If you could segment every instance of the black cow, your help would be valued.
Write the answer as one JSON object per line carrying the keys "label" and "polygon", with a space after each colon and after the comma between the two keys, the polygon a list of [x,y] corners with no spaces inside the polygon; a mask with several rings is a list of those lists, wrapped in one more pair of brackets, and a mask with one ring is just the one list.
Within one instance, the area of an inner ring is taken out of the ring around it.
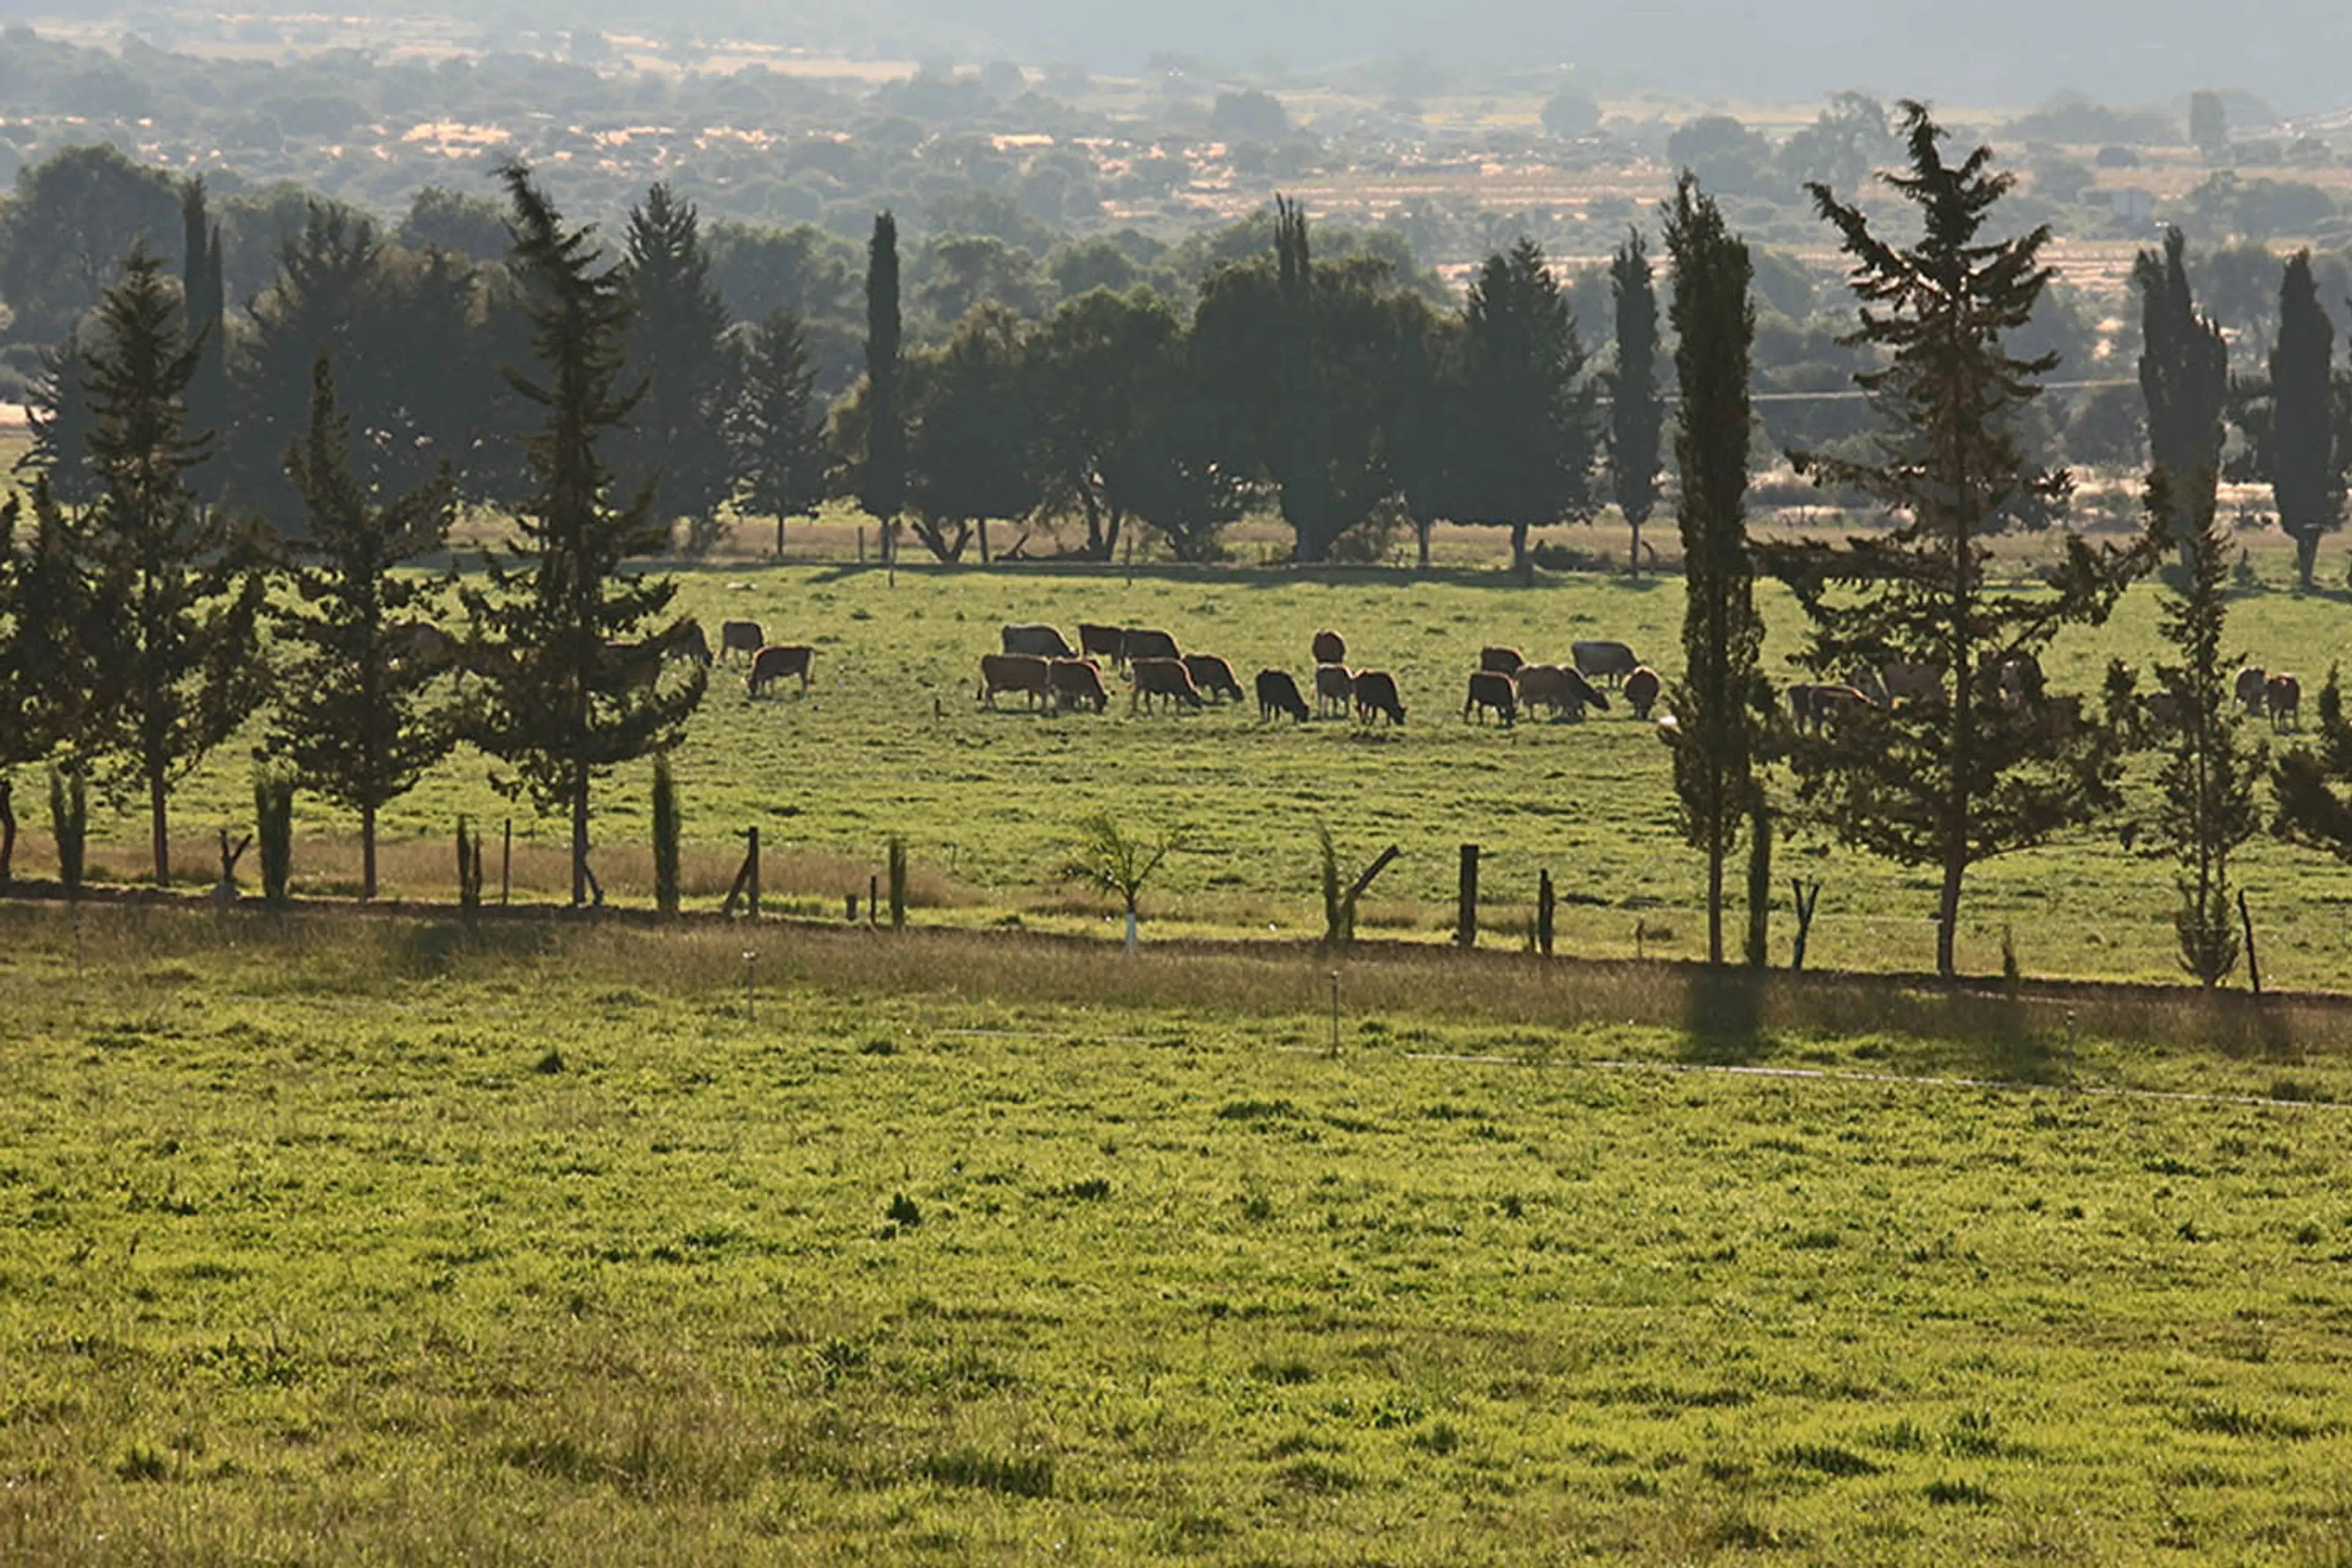
{"label": "black cow", "polygon": [[1353,682],[1356,713],[1360,721],[1369,723],[1375,714],[1381,715],[1389,722],[1400,726],[1404,722],[1405,713],[1393,676],[1388,671],[1366,670],[1356,672]]}
{"label": "black cow", "polygon": [[1499,670],[1484,669],[1471,674],[1464,712],[1465,722],[1475,710],[1482,723],[1489,709],[1498,713],[1506,728],[1515,724],[1517,704],[1510,674]]}
{"label": "black cow", "polygon": [[1279,713],[1287,713],[1299,722],[1308,721],[1309,711],[1293,678],[1288,672],[1269,668],[1261,670],[1255,677],[1255,687],[1262,721],[1269,721]]}

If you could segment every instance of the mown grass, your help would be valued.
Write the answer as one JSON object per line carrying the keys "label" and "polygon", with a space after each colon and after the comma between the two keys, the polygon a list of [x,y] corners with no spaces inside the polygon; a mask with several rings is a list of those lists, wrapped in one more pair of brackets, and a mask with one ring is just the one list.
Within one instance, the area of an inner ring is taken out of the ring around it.
{"label": "mown grass", "polygon": [[[889,836],[908,839],[924,920],[1109,933],[1108,908],[1056,883],[1054,871],[1080,818],[1103,809],[1137,826],[1181,824],[1193,835],[1144,900],[1153,926],[1202,934],[1295,936],[1320,931],[1316,828],[1328,823],[1353,864],[1395,841],[1405,854],[1374,889],[1362,924],[1385,935],[1436,942],[1450,932],[1456,846],[1481,844],[1486,942],[1524,942],[1538,872],[1549,868],[1560,891],[1559,942],[1583,955],[1693,957],[1703,946],[1699,867],[1676,833],[1667,755],[1652,731],[1620,710],[1581,724],[1528,723],[1508,732],[1460,721],[1463,677],[1486,642],[1558,658],[1580,637],[1620,637],[1671,674],[1677,664],[1680,581],[1567,573],[1524,586],[1491,567],[1410,572],[1023,566],[987,570],[785,565],[730,562],[683,572],[682,603],[709,624],[740,616],[818,648],[813,693],[750,701],[738,671],[719,673],[680,758],[690,900],[714,906],[732,876],[744,828],[761,829],[770,894],[800,914],[836,913],[879,872]],[[1328,625],[1349,636],[1351,660],[1396,671],[1410,711],[1402,731],[1366,733],[1345,722],[1260,727],[1252,707],[1171,716],[1130,716],[1122,694],[1104,717],[984,710],[971,700],[977,663],[1006,620],[1151,623],[1230,659],[1245,683],[1261,664],[1307,672],[1308,634]],[[2113,823],[1972,872],[1958,944],[1964,969],[1996,973],[2007,937],[2028,973],[2174,979],[2170,868],[2122,849]],[[1936,877],[1841,850],[1822,834],[1784,834],[1777,889],[1795,874],[1826,883],[1808,957],[1820,967],[1916,970],[1932,965]],[[397,897],[451,898],[449,834],[460,812],[491,825],[494,887],[499,821],[515,814],[517,896],[561,898],[562,831],[496,796],[480,757],[460,756],[387,813],[386,889]],[[2242,861],[2269,981],[2288,987],[2352,986],[2352,950],[2340,934],[2352,874],[2324,858],[2263,841]],[[2231,640],[2259,662],[2298,668],[2315,689],[2352,633],[2343,594],[2285,592],[2275,551],[2263,552],[2269,586],[2239,596]],[[643,769],[624,769],[599,793],[595,833],[609,896],[649,903],[649,789]],[[177,864],[193,885],[215,875],[210,828],[250,813],[245,751],[232,746],[181,791]],[[2111,627],[2063,643],[2048,664],[2060,689],[2092,689],[2110,656],[2148,668],[2158,657],[2156,587],[2136,589]],[[348,892],[358,866],[348,818],[308,798],[298,803],[297,889]],[[144,863],[144,824],[127,813],[100,824],[100,871],[129,880]],[[1779,672],[1800,631],[1788,596],[1767,587],[1768,662]],[[42,871],[47,851],[35,810],[22,852],[26,871]],[[1772,951],[1784,960],[1790,929],[1783,908]]]}
{"label": "mown grass", "polygon": [[[1124,960],[1097,943],[763,931],[747,1002],[740,933],[420,925],[152,912],[0,910],[0,1020],[12,1089],[0,1105],[0,1552],[27,1563],[1202,1560],[1239,1563],[2342,1561],[2352,1457],[2341,1356],[2352,1219],[2337,1173],[2352,1150],[2352,1078],[2324,1014],[2221,1049],[2133,1017],[1987,1016],[1940,1039],[1898,1028],[1845,1034],[1784,995],[1759,1029],[1731,1031],[1675,972],[1371,954],[1342,967],[1343,1052],[1329,1055],[1327,964],[1305,952]],[[1849,1075],[1776,1079],[1678,1070],[1726,1062]],[[2181,1089],[2255,1097],[2249,1104],[2140,1098]]]}

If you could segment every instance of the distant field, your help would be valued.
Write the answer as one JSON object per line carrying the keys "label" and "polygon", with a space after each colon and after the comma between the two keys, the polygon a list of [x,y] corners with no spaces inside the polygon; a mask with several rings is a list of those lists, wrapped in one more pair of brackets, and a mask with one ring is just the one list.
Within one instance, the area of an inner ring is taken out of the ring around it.
{"label": "distant field", "polygon": [[[1354,864],[1395,841],[1405,854],[1373,889],[1367,929],[1435,942],[1451,931],[1456,846],[1482,845],[1487,942],[1518,943],[1542,868],[1559,882],[1564,952],[1690,955],[1701,951],[1700,867],[1675,835],[1666,752],[1651,729],[1619,710],[1580,724],[1529,722],[1513,731],[1462,721],[1465,674],[1486,642],[1559,659],[1578,637],[1620,637],[1671,675],[1679,668],[1680,579],[1548,573],[1531,588],[1488,566],[1412,572],[1066,567],[882,569],[730,562],[682,573],[684,604],[709,626],[737,616],[816,647],[814,689],[748,701],[740,668],[719,671],[680,758],[691,900],[714,908],[733,874],[743,828],[761,828],[770,900],[804,914],[839,917],[847,893],[864,894],[891,835],[906,837],[915,861],[919,921],[1108,931],[1108,911],[1059,884],[1054,871],[1081,817],[1106,809],[1139,831],[1181,825],[1194,836],[1144,900],[1148,924],[1218,935],[1310,935],[1320,930],[1316,833],[1325,824]],[[1121,691],[1106,715],[989,711],[973,701],[979,660],[1007,620],[1055,622],[1070,636],[1082,618],[1156,626],[1231,661],[1245,686],[1261,664],[1308,674],[1308,635],[1328,625],[1348,635],[1352,662],[1395,671],[1410,711],[1396,732],[1337,721],[1260,726],[1253,704],[1175,715],[1132,715]],[[1997,971],[2006,931],[2028,973],[2159,979],[2173,976],[2169,868],[2128,855],[2104,831],[1990,864],[1971,877],[1959,944],[1964,969]],[[1935,879],[1797,836],[1782,845],[1779,895],[1792,872],[1826,882],[1810,961],[1832,967],[1925,969],[1932,961]],[[2352,873],[2319,857],[2262,841],[2243,862],[2268,980],[2282,985],[2352,987],[2352,951],[2341,921]],[[513,808],[491,792],[481,759],[457,758],[388,813],[388,892],[451,897],[448,837],[460,812],[497,827]],[[2236,601],[2231,643],[2315,685],[2352,644],[2352,614],[2340,589],[2305,596],[2272,585]],[[183,877],[210,879],[215,829],[250,817],[247,745],[227,747],[180,792],[175,817]],[[598,865],[615,900],[649,900],[647,773],[632,767],[599,790]],[[2157,589],[2144,584],[2105,632],[2061,645],[2049,671],[2060,689],[2091,688],[2112,654],[2147,666],[2156,656]],[[298,802],[297,890],[350,891],[358,868],[350,819],[307,797]],[[562,886],[560,832],[521,811],[516,820],[520,896],[547,898]],[[144,818],[122,814],[100,824],[105,873],[132,879],[144,862]],[[19,856],[27,874],[49,874],[36,779],[18,794],[31,833]],[[1764,596],[1775,672],[1799,633],[1790,602],[1775,589]],[[2273,533],[2254,535],[2273,585],[2284,574]],[[1622,553],[1622,534],[1572,535]]]}
{"label": "distant field", "polygon": [[[471,942],[448,927],[91,914],[77,941],[61,911],[0,907],[0,1011],[12,1089],[0,1107],[0,1555],[39,1563],[978,1562],[2037,1563],[2339,1563],[2352,1549],[2345,1363],[2352,1071],[2334,1049],[2226,1054],[1990,1024],[1951,1038],[1786,1029],[1709,1044],[1672,1026],[1676,977],[1606,983],[1517,963],[1349,964],[1343,1056],[1330,1059],[1321,963],[1069,952],[1016,972],[1003,946],[941,933],[766,942],[747,1018],[739,939],[597,932]],[[1660,1070],[1743,1063],[1853,1076],[1775,1079]]]}

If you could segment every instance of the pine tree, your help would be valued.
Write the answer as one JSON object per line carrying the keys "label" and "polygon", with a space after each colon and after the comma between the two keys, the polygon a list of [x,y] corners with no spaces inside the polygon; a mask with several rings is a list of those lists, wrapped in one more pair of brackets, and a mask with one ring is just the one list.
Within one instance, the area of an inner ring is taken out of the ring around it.
{"label": "pine tree", "polygon": [[[2200,516],[2199,531],[2189,540],[2189,566],[2181,592],[2168,596],[2159,624],[2179,661],[2158,666],[2167,722],[2159,731],[2161,798],[2154,817],[2154,844],[2175,858],[2179,899],[2175,922],[2183,966],[2209,989],[2229,975],[2240,953],[2229,874],[2231,857],[2261,826],[2254,795],[2263,759],[2240,746],[2233,720],[2231,679],[2241,659],[2223,654],[2230,563],[2227,542],[2208,504]],[[2151,477],[2147,499],[2161,528],[2177,517],[2160,469]]]}
{"label": "pine tree", "polygon": [[733,487],[724,416],[733,391],[726,341],[730,316],[713,280],[694,205],[677,198],[667,182],[656,182],[627,216],[626,270],[635,311],[629,335],[628,374],[646,387],[615,446],[614,473],[625,492],[655,481],[657,516],[688,522],[689,546],[698,550],[712,539],[718,514]]}
{"label": "pine tree", "polygon": [[2295,541],[2298,578],[2305,586],[2312,584],[2319,540],[2341,525],[2345,493],[2343,467],[2336,449],[2337,423],[2332,363],[2335,330],[2319,299],[2308,249],[2288,258],[2281,274],[2279,336],[2270,356],[2272,392],[2271,467],[2273,494],[2282,529]]}
{"label": "pine tree", "polygon": [[1754,326],[1751,261],[1746,243],[1728,232],[1717,204],[1685,173],[1666,212],[1665,234],[1672,271],[1676,375],[1681,393],[1675,443],[1681,483],[1678,521],[1685,558],[1684,677],[1672,700],[1674,724],[1662,729],[1672,752],[1685,840],[1707,857],[1708,962],[1723,963],[1724,867],[1759,799],[1759,710],[1769,710],[1758,668],[1764,626],[1753,601],[1754,571],[1744,518],[1750,428],[1749,371]]}
{"label": "pine tree", "polygon": [[1629,567],[1638,576],[1643,565],[1642,527],[1654,510],[1658,493],[1664,407],[1657,382],[1658,310],[1650,264],[1642,234],[1633,228],[1612,257],[1610,270],[1614,312],[1616,360],[1608,375],[1611,401],[1608,456],[1613,499],[1629,526]]}
{"label": "pine tree", "polygon": [[521,286],[537,375],[509,368],[509,384],[541,417],[525,452],[534,487],[518,516],[517,564],[495,563],[492,592],[469,591],[463,596],[499,656],[465,719],[467,735],[513,772],[498,779],[500,787],[569,816],[574,905],[590,898],[589,829],[592,784],[612,767],[676,743],[704,690],[705,671],[696,668],[681,681],[660,680],[660,647],[683,621],[646,633],[675,595],[676,582],[627,570],[628,561],[661,550],[667,539],[646,489],[616,506],[599,446],[627,418],[634,399],[620,387],[630,306],[620,268],[602,264],[592,229],[570,227],[523,165],[509,163],[499,171],[509,197],[515,243],[511,267]]}
{"label": "pine tree", "polygon": [[57,343],[39,350],[40,376],[32,387],[26,411],[32,441],[15,467],[44,477],[57,503],[70,508],[85,508],[96,499],[98,484],[89,461],[89,437],[96,420],[88,385],[88,358],[79,324],[75,326]]}
{"label": "pine tree", "polygon": [[782,555],[787,518],[810,514],[824,499],[828,452],[824,422],[817,415],[814,387],[815,373],[800,318],[781,307],[745,331],[740,339],[741,370],[737,378],[739,392],[728,426],[734,455],[738,506],[750,514],[775,519],[777,555]]}
{"label": "pine tree", "polygon": [[[187,426],[192,434],[223,443],[229,426],[228,348],[221,232],[209,215],[205,183],[200,175],[186,182],[182,190],[184,241],[182,292],[186,333],[198,351],[197,364],[186,393]],[[215,461],[191,471],[191,479],[207,503],[219,500],[224,465]]]}
{"label": "pine tree", "polygon": [[867,315],[865,455],[859,476],[858,494],[861,505],[883,527],[886,553],[891,547],[897,521],[906,500],[907,443],[901,396],[901,322],[897,226],[891,212],[877,216],[870,242],[866,288]]}
{"label": "pine tree", "polygon": [[[89,640],[104,635],[112,621],[98,599],[104,586],[94,577],[85,523],[57,504],[45,479],[35,479],[29,498],[13,494],[0,504],[0,890],[11,880],[14,843],[13,816],[4,807],[13,772],[20,766],[62,761],[67,767],[79,766],[68,749],[85,737],[92,715],[106,711],[110,665],[100,664],[110,650]],[[20,551],[17,530],[28,503],[34,527]]]}
{"label": "pine tree", "polygon": [[186,477],[208,457],[210,440],[185,429],[185,396],[200,363],[201,342],[185,335],[180,301],[155,258],[142,246],[125,258],[125,276],[101,300],[88,360],[87,383],[95,416],[88,445],[97,486],[91,532],[101,577],[116,584],[123,619],[112,640],[124,695],[121,711],[101,731],[119,783],[143,784],[150,810],[154,878],[159,886],[169,882],[168,799],[172,786],[234,731],[259,702],[267,683],[256,630],[266,585],[221,510],[198,504]]}
{"label": "pine tree", "polygon": [[307,526],[293,584],[298,596],[277,616],[278,642],[289,652],[271,726],[270,746],[289,762],[299,783],[360,816],[362,853],[362,898],[373,900],[377,886],[377,815],[448,752],[456,735],[451,717],[430,702],[426,692],[440,670],[415,654],[407,631],[430,591],[425,583],[398,570],[442,545],[454,513],[454,482],[447,475],[381,505],[373,504],[352,468],[350,423],[338,405],[331,363],[322,353],[313,368],[309,432],[288,454],[287,468],[306,506]]}
{"label": "pine tree", "polygon": [[2193,573],[2199,541],[2211,529],[2220,472],[2224,416],[2230,395],[2228,345],[2218,325],[2197,312],[2186,274],[2184,237],[2177,227],[2167,232],[2163,251],[2142,250],[2136,258],[2133,278],[2142,295],[2143,350],[2138,364],[2153,469],[2172,513],[2165,521],[2178,546],[2184,572]]}
{"label": "pine tree", "polygon": [[1895,520],[1888,531],[1827,543],[1773,546],[1765,556],[1794,591],[1811,626],[1801,662],[1834,681],[1898,660],[1932,675],[1935,689],[1792,742],[1800,800],[1812,816],[1851,843],[1899,862],[1939,870],[1937,971],[1954,973],[1960,901],[1968,868],[1989,857],[2039,844],[2114,805],[2123,744],[2123,729],[2084,712],[2079,700],[2041,695],[2018,676],[2065,626],[2099,624],[2161,544],[2152,534],[2134,549],[2093,548],[2074,534],[2037,592],[1997,593],[1989,583],[1989,536],[2011,518],[2064,500],[2068,476],[2037,467],[2022,445],[2019,420],[2056,357],[2019,360],[2003,348],[2005,336],[2025,326],[2052,274],[2041,258],[2049,229],[1989,241],[1981,230],[2013,177],[1991,172],[1984,147],[1955,164],[1942,157],[1943,132],[1922,104],[1902,105],[1907,166],[1882,177],[1921,218],[1917,241],[1893,244],[1874,234],[1869,216],[1818,184],[1810,187],[1820,214],[1840,232],[1863,320],[1847,342],[1884,356],[1880,367],[1856,376],[1885,422],[1878,462],[1792,454],[1802,473],[1878,500]]}
{"label": "pine tree", "polygon": [[1591,514],[1593,447],[1591,392],[1580,384],[1585,359],[1570,304],[1536,243],[1522,237],[1508,252],[1491,254],[1472,282],[1464,311],[1461,440],[1451,493],[1455,521],[1509,527],[1515,569],[1524,575],[1533,568],[1527,543],[1531,528]]}

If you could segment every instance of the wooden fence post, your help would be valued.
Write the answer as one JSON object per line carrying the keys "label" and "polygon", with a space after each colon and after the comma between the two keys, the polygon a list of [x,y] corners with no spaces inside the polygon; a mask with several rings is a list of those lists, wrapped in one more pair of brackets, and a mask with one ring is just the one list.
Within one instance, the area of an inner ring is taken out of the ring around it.
{"label": "wooden fence post", "polygon": [[1460,847],[1459,877],[1458,881],[1456,944],[1465,949],[1475,947],[1477,934],[1477,906],[1479,847],[1476,844],[1465,844]]}
{"label": "wooden fence post", "polygon": [[2245,890],[2242,887],[2237,893],[2237,905],[2241,917],[2251,990],[2252,994],[2258,997],[2262,994],[2262,988],[2254,933]]}
{"label": "wooden fence post", "polygon": [[508,905],[510,896],[511,879],[512,821],[509,816],[505,818],[502,846],[500,896],[499,901],[501,906]]}
{"label": "wooden fence post", "polygon": [[748,875],[747,905],[750,917],[755,921],[760,917],[761,891],[761,859],[759,829],[755,826],[747,829],[747,866]]}
{"label": "wooden fence post", "polygon": [[1549,870],[1546,868],[1539,872],[1537,916],[1537,931],[1538,951],[1548,959],[1553,954],[1555,919],[1555,889]]}

